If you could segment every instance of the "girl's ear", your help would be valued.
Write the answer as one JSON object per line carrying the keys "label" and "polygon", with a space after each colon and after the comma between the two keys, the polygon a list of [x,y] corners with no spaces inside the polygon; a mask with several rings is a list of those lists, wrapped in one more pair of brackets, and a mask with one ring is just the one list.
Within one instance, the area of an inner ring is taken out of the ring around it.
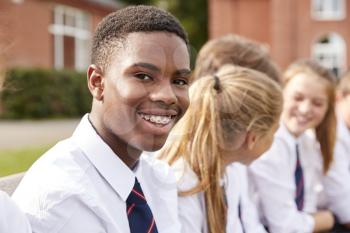
{"label": "girl's ear", "polygon": [[246,142],[245,140],[246,147],[248,150],[252,150],[255,146],[257,142],[257,135],[256,133],[252,131],[248,131],[246,134]]}
{"label": "girl's ear", "polygon": [[99,101],[103,100],[104,80],[104,79],[103,73],[99,66],[93,64],[89,66],[87,72],[87,77],[88,87],[93,97],[94,98]]}

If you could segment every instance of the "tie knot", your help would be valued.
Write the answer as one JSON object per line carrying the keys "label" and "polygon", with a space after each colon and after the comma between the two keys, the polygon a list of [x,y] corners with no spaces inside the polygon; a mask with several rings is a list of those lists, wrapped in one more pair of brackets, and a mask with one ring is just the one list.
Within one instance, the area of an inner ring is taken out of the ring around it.
{"label": "tie knot", "polygon": [[127,199],[127,203],[143,204],[147,203],[140,184],[137,179],[138,178],[135,178],[135,182],[134,186],[129,195]]}

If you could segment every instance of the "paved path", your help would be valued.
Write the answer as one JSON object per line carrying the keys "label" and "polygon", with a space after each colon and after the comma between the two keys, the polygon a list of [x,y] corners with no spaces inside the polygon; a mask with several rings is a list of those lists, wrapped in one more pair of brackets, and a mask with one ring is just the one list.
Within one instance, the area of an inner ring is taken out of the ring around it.
{"label": "paved path", "polygon": [[8,121],[0,120],[0,149],[6,149],[19,148],[29,146],[39,146],[43,145],[52,144],[62,139],[69,137],[72,133],[79,122],[79,119],[70,119],[68,120],[54,120],[32,121]]}

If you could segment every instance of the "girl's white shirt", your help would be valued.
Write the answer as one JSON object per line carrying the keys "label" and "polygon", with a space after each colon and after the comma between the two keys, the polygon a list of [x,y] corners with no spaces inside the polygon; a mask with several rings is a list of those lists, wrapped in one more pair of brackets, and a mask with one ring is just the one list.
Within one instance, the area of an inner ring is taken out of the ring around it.
{"label": "girl's white shirt", "polygon": [[[316,212],[321,193],[323,189],[322,182],[322,167],[323,162],[320,151],[319,145],[314,138],[305,133],[297,138],[290,134],[286,127],[282,123],[275,135],[273,144],[270,149],[249,167],[250,176],[254,185],[258,202],[261,207],[262,215],[268,226],[271,233],[308,233],[313,231],[314,227],[314,220],[311,214]],[[304,181],[304,206],[303,211],[298,211],[294,200],[296,190],[295,183],[296,151],[296,144],[298,144],[301,164],[303,169]]]}
{"label": "girl's white shirt", "polygon": [[350,223],[350,131],[345,124],[345,122],[338,116],[337,131],[337,139],[335,147],[334,155],[334,159],[329,171],[325,177],[324,181],[325,191],[327,195],[329,201],[328,206],[331,211],[336,215],[340,223]]}
{"label": "girl's white shirt", "polygon": [[26,217],[16,205],[9,197],[6,193],[0,191],[0,232],[3,233],[32,233],[31,228],[29,223]]}
{"label": "girl's white shirt", "polygon": [[[256,208],[250,200],[248,196],[248,189],[246,167],[237,163],[235,163],[228,166],[224,176],[221,181],[224,188],[228,207],[226,233],[243,233],[241,221],[238,214],[238,208],[240,201],[241,203],[242,217],[245,233],[267,233],[259,221]],[[195,194],[187,196],[179,196],[178,203],[179,217],[181,225],[181,233],[208,233],[208,226],[206,215],[206,209],[204,195],[203,191]],[[187,191],[195,186],[198,182],[198,178],[185,161],[181,159],[171,166],[174,170],[178,181],[178,191]]]}

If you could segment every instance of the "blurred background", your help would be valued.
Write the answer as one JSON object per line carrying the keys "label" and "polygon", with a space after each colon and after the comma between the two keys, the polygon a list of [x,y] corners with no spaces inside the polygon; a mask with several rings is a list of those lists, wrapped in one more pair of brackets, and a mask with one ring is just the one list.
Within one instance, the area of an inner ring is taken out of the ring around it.
{"label": "blurred background", "polygon": [[91,38],[98,22],[109,13],[131,4],[152,4],[168,10],[178,17],[189,34],[193,59],[203,44],[209,39],[230,33],[236,33],[262,43],[282,70],[293,61],[299,58],[310,57],[316,58],[339,77],[350,67],[350,0],[174,0],[0,0],[0,62],[2,74],[3,89],[0,96],[0,177],[24,171],[46,150],[59,140],[68,137],[73,131],[81,116],[90,109],[91,98],[86,87],[86,78],[85,71],[90,61]]}

